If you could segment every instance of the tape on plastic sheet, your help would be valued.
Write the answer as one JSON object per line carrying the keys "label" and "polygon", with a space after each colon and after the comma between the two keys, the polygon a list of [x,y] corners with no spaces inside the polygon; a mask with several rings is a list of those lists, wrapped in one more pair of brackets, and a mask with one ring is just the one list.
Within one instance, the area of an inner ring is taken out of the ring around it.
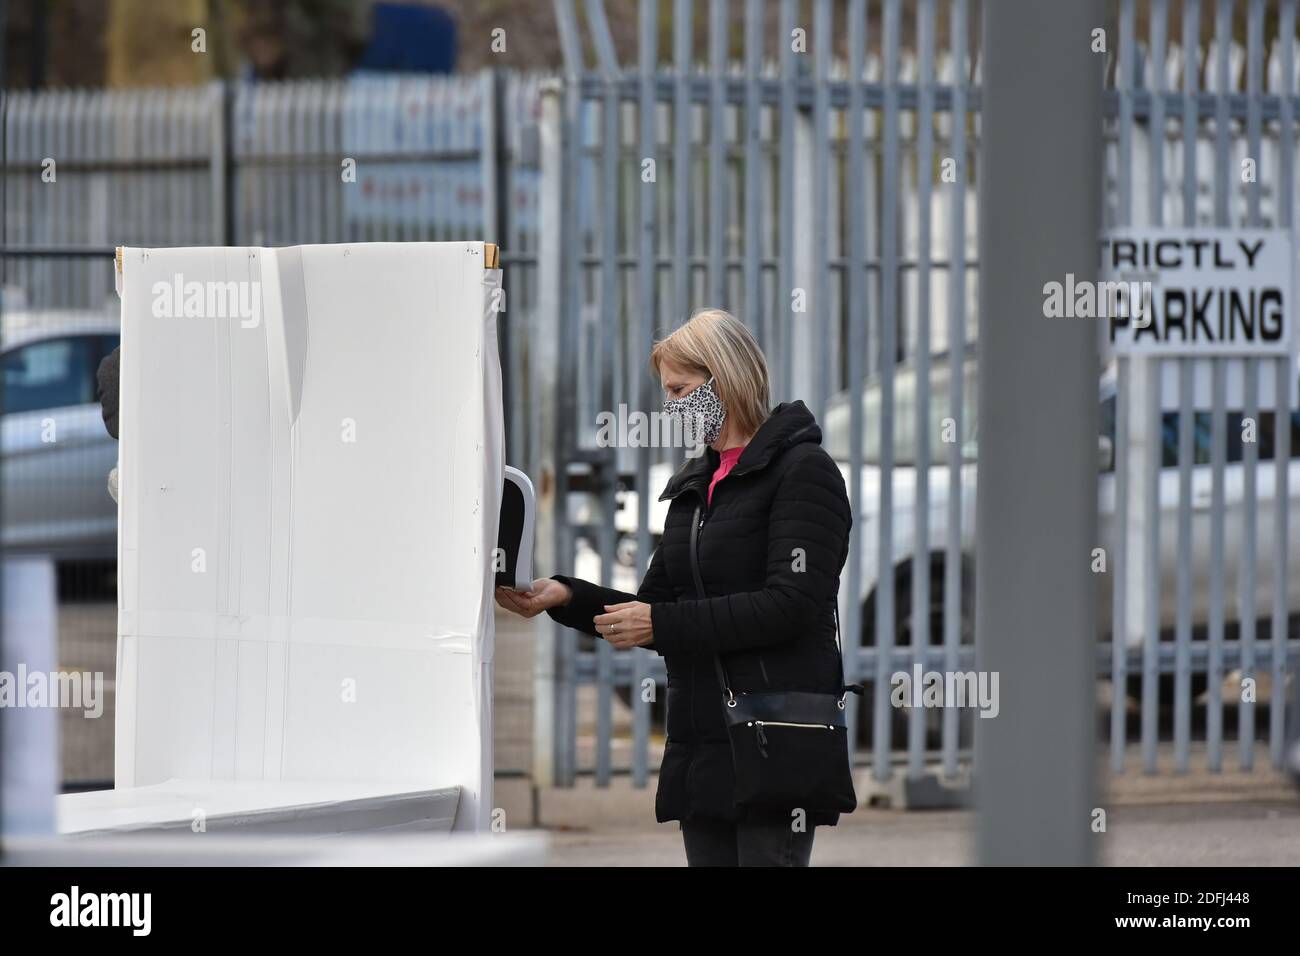
{"label": "tape on plastic sheet", "polygon": [[184,640],[244,641],[278,644],[305,644],[417,650],[435,649],[449,653],[472,653],[471,636],[451,629],[373,620],[347,620],[262,614],[240,615],[166,610],[126,611],[118,611],[118,634],[123,637]]}

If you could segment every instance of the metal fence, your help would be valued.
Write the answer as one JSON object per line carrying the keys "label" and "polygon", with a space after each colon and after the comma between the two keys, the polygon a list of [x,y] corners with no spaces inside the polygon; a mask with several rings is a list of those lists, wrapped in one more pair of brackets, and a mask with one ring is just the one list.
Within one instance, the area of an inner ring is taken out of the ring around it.
{"label": "metal fence", "polygon": [[[442,239],[477,234],[502,244],[508,302],[502,326],[510,458],[539,480],[544,565],[633,591],[654,546],[657,492],[681,455],[674,449],[602,447],[596,415],[659,406],[646,361],[652,342],[701,305],[729,307],[753,327],[770,360],[776,401],[803,397],[818,417],[848,485],[856,522],[841,593],[846,672],[872,689],[851,715],[875,787],[890,788],[934,775],[959,780],[969,768],[972,713],[890,705],[894,673],[973,669],[975,383],[978,372],[976,149],[981,125],[976,5],[964,0],[710,0],[704,63],[696,63],[693,3],[642,0],[636,64],[619,63],[601,3],[555,2],[566,72],[556,80],[497,72],[462,78],[394,77],[150,91],[9,93],[4,100],[4,317],[114,312],[111,247]],[[1099,718],[1117,771],[1136,742],[1143,770],[1187,769],[1198,747],[1214,769],[1234,733],[1241,768],[1254,766],[1259,708],[1267,708],[1268,763],[1281,762],[1287,659],[1300,653],[1287,561],[1300,524],[1289,521],[1290,467],[1300,443],[1281,422],[1295,370],[1281,360],[1215,360],[1209,372],[1216,401],[1203,410],[1192,401],[1195,361],[1126,359],[1099,371],[1099,396],[1116,459],[1102,479],[1103,623],[1096,676],[1111,695]],[[1106,24],[1107,225],[1293,225],[1296,85],[1295,0],[1116,0]],[[617,654],[606,644],[547,626],[538,638],[534,774],[545,784],[625,772],[644,785],[656,761],[655,705],[640,693],[646,679],[663,683],[662,661],[646,650]],[[1227,438],[1241,417],[1257,417],[1267,441],[1234,450]],[[1255,703],[1230,696],[1246,678],[1262,678]],[[1225,381],[1244,381],[1244,407],[1228,408]],[[672,16],[671,49],[658,49],[660,14]],[[1242,158],[1258,159],[1258,183],[1236,176]],[[1261,411],[1253,385],[1261,381],[1277,390]]]}
{"label": "metal fence", "polygon": [[[4,172],[0,193],[0,345],[6,357],[2,477],[5,549],[54,553],[59,561],[61,659],[111,674],[115,631],[113,600],[117,510],[105,480],[118,455],[94,402],[94,368],[117,341],[119,303],[114,291],[114,246],[250,245],[483,238],[503,246],[509,309],[500,315],[511,463],[521,461],[528,433],[515,425],[517,404],[527,391],[526,349],[511,346],[533,319],[537,300],[538,190],[537,145],[538,77],[487,72],[471,76],[360,76],[342,81],[220,84],[187,89],[11,92],[0,100],[0,143]],[[103,786],[112,774],[112,718],[105,721],[65,720],[62,742],[66,786]],[[59,393],[59,444],[41,438],[46,412],[29,400],[10,402],[9,385],[21,376],[40,380],[29,392]],[[74,389],[81,404],[69,409],[66,393]]]}
{"label": "metal fence", "polygon": [[[1117,370],[1118,418],[1113,497],[1113,551],[1112,647],[1125,650],[1106,659],[1113,687],[1139,683],[1141,768],[1185,771],[1192,765],[1193,731],[1201,731],[1204,767],[1221,770],[1230,733],[1235,730],[1237,767],[1248,771],[1256,763],[1258,707],[1267,707],[1266,762],[1280,768],[1284,750],[1288,659],[1297,657],[1296,596],[1289,582],[1288,558],[1298,538],[1289,516],[1300,451],[1290,392],[1297,374],[1293,359],[1119,359]],[[1118,7],[1119,35],[1108,105],[1110,186],[1106,222],[1113,226],[1293,227],[1295,219],[1296,2],[1185,0],[1176,19],[1167,0],[1122,0]],[[1111,768],[1125,767],[1125,702],[1116,695],[1110,714]],[[1161,757],[1161,719],[1172,696],[1172,753]],[[1209,408],[1194,400],[1194,382],[1203,375],[1212,383]],[[1259,424],[1259,441],[1235,442],[1246,418]],[[1240,405],[1227,407],[1227,382],[1240,380]],[[1241,175],[1247,157],[1259,165],[1256,179]],[[1249,680],[1258,684],[1257,696],[1241,692]],[[1136,30],[1139,14],[1148,23],[1145,37]],[[1200,436],[1208,424],[1208,457]],[[1177,395],[1175,411],[1168,410],[1170,391]],[[1245,44],[1238,42],[1244,14]]]}
{"label": "metal fence", "polygon": [[[960,440],[944,448],[949,503],[933,522],[928,481],[906,483],[894,467],[895,439],[920,453],[913,474],[929,473],[931,417],[951,417],[962,432],[973,394],[962,376],[976,325],[974,167],[979,95],[967,2],[908,6],[916,46],[904,53],[904,4],[779,3],[777,30],[765,28],[766,3],[709,4],[708,64],[695,64],[692,4],[672,3],[673,50],[656,50],[660,3],[641,3],[638,64],[618,64],[601,3],[584,6],[595,68],[582,63],[582,26],[573,2],[555,4],[567,63],[563,87],[543,103],[543,122],[558,147],[543,154],[544,194],[554,185],[562,217],[544,245],[543,277],[556,273],[555,321],[560,337],[556,459],[566,463],[559,501],[577,486],[589,493],[587,512],[557,526],[555,566],[592,568],[603,583],[633,590],[652,549],[651,498],[678,457],[664,449],[596,447],[597,413],[627,406],[649,411],[659,403],[646,364],[652,342],[701,305],[728,307],[753,328],[773,367],[773,401],[804,398],[841,454],[857,521],[842,596],[846,674],[873,685],[866,718],[878,781],[888,781],[895,743],[906,747],[914,773],[923,769],[927,736],[934,738],[951,773],[969,744],[970,729],[953,710],[933,729],[920,709],[904,713],[889,706],[889,675],[920,660],[928,669],[971,666],[971,535],[970,466]],[[599,784],[612,776],[614,700],[620,693],[633,707],[629,770],[638,785],[647,779],[652,709],[639,690],[647,676],[662,681],[662,662],[646,650],[615,654],[607,644],[557,633],[553,708],[537,724],[555,733],[538,754],[543,776],[563,783],[591,767]],[[579,686],[595,686],[595,730],[590,754],[578,751]],[[619,508],[636,534],[634,568],[620,575]],[[923,384],[904,400],[890,383],[901,360]],[[743,7],[743,62],[731,62],[732,11]],[[847,37],[848,60],[834,56],[832,37]],[[942,394],[930,395],[935,374],[948,382]],[[572,198],[598,196],[588,213]],[[864,405],[871,369],[880,383]],[[907,643],[896,640],[899,621],[907,621]]]}
{"label": "metal fence", "polygon": [[[874,791],[890,794],[928,777],[956,783],[970,770],[972,713],[890,705],[891,676],[914,668],[948,673],[973,669],[975,377],[977,373],[976,151],[980,106],[978,41],[967,0],[709,3],[706,64],[695,62],[691,3],[641,2],[637,63],[619,63],[601,3],[555,2],[567,62],[563,85],[543,98],[543,199],[557,214],[544,225],[542,329],[559,336],[554,444],[562,502],[585,490],[585,507],[557,518],[553,564],[634,591],[653,547],[654,495],[677,458],[665,449],[597,447],[597,412],[658,406],[646,361],[652,341],[703,305],[728,307],[754,329],[773,367],[775,401],[805,398],[846,474],[856,522],[841,594],[846,673],[872,689],[853,718]],[[1276,381],[1277,421],[1289,420],[1289,361],[1215,359],[1213,407],[1194,409],[1186,384],[1176,418],[1160,411],[1159,375],[1189,382],[1196,360],[1123,360],[1098,370],[1102,422],[1116,455],[1101,482],[1102,581],[1098,663],[1099,729],[1118,773],[1135,743],[1145,772],[1188,770],[1195,745],[1206,767],[1219,769],[1227,734],[1235,732],[1241,769],[1253,767],[1256,711],[1268,709],[1268,763],[1281,766],[1288,656],[1300,654],[1295,625],[1300,596],[1288,593],[1290,469],[1300,443],[1249,400],[1239,415],[1258,418],[1263,438],[1232,462],[1222,385],[1235,360],[1246,389]],[[1295,2],[1187,0],[1174,24],[1167,0],[1112,3],[1106,27],[1106,224],[1292,225],[1294,206]],[[642,681],[663,679],[662,662],[645,649],[626,653],[557,629],[539,704],[539,776],[564,784],[589,771],[601,785],[623,770],[643,785],[657,749]],[[1198,411],[1213,431],[1206,464],[1192,437]],[[632,706],[630,740],[615,732],[620,696]],[[1258,183],[1243,183],[1235,172],[1246,155],[1259,160]],[[672,50],[657,50],[659,24],[671,5]],[[1170,426],[1177,433],[1173,462],[1162,461],[1161,444]],[[1234,10],[1244,15],[1244,37],[1233,40]],[[1258,684],[1253,702],[1236,691],[1252,679]]]}
{"label": "metal fence", "polygon": [[444,240],[472,235],[501,244],[509,272],[510,319],[525,326],[535,302],[538,186],[536,126],[542,77],[488,71],[472,76],[360,75],[346,80],[213,84],[204,87],[148,90],[9,92],[4,100],[4,309],[10,321],[58,322],[79,311],[116,314],[111,250],[116,246],[269,245],[356,241]]}

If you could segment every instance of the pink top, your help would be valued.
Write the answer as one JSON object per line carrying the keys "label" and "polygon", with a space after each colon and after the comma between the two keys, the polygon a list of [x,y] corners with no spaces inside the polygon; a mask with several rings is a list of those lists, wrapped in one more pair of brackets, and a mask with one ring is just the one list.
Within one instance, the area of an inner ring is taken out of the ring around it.
{"label": "pink top", "polygon": [[717,483],[732,470],[744,450],[745,446],[741,446],[721,451],[720,456],[720,463],[713,476],[708,489],[708,500],[710,507],[713,490]]}

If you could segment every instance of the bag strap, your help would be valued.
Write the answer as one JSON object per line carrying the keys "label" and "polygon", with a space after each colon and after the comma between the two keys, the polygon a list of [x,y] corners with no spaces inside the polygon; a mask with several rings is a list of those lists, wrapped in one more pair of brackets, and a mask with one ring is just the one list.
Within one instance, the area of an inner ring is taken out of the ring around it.
{"label": "bag strap", "polygon": [[[693,514],[689,545],[689,560],[698,598],[702,600],[707,597],[700,572],[697,551],[698,539],[701,522],[701,506],[697,505]],[[861,684],[844,685],[843,653],[838,615],[838,600],[833,608],[836,633],[836,642],[839,664],[840,703],[841,709],[848,693],[852,692],[861,696],[865,690],[865,686]],[[720,686],[726,694],[728,706],[735,706],[736,700],[728,677],[719,655],[715,654],[713,659],[715,670]]]}
{"label": "bag strap", "polygon": [[[690,564],[698,598],[702,600],[706,597],[698,562],[697,548],[701,519],[701,506],[697,505],[692,520],[689,547]],[[736,701],[734,694],[730,688],[730,682],[722,663],[719,655],[715,654],[713,660],[720,687],[725,690],[728,706],[735,706]]]}
{"label": "bag strap", "polygon": [[862,683],[844,684],[845,679],[843,659],[843,652],[838,613],[838,599],[834,605],[834,616],[836,631],[836,641],[839,659],[840,705],[842,709],[847,693],[854,693],[860,696],[864,694],[866,688]]}

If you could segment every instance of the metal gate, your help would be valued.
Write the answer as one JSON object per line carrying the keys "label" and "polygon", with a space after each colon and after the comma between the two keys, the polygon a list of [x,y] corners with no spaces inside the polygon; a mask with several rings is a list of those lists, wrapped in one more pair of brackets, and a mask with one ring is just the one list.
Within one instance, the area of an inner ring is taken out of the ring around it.
{"label": "metal gate", "polygon": [[[554,412],[532,467],[555,479],[552,567],[634,592],[655,544],[655,497],[681,455],[670,449],[601,446],[596,416],[659,406],[646,360],[652,343],[701,306],[732,310],[755,331],[773,370],[774,402],[803,397],[818,419],[849,487],[856,524],[841,591],[846,673],[872,689],[853,719],[869,792],[895,793],[923,782],[961,784],[970,769],[972,712],[891,704],[892,675],[915,668],[949,674],[974,668],[973,582],[977,348],[976,168],[980,99],[976,6],[961,0],[640,2],[636,62],[620,63],[602,2],[554,1],[566,62],[565,79],[544,91],[540,341],[552,336]],[[1223,387],[1229,360],[1212,362],[1216,401],[1197,418],[1191,403],[1192,360],[1121,360],[1099,371],[1098,399],[1113,458],[1102,477],[1101,629],[1097,650],[1098,724],[1117,773],[1136,743],[1144,771],[1188,770],[1195,742],[1210,770],[1222,766],[1225,682],[1257,677],[1254,702],[1234,702],[1239,767],[1252,768],[1257,707],[1268,707],[1268,763],[1283,761],[1287,656],[1300,653],[1293,624],[1300,597],[1287,594],[1289,463],[1300,444],[1249,399],[1239,415],[1257,419],[1264,440],[1241,453],[1239,509],[1224,497],[1233,462]],[[1294,0],[1117,1],[1104,24],[1107,224],[1292,225],[1296,43]],[[539,651],[536,771],[541,782],[564,785],[589,772],[601,786],[623,771],[643,786],[658,756],[651,682],[663,683],[662,660],[646,649],[617,654],[607,644],[550,626]],[[1289,361],[1242,361],[1244,387],[1276,381],[1276,407],[1289,414]],[[1160,417],[1159,375],[1183,384],[1178,415]],[[1242,156],[1258,159],[1259,183],[1243,185],[1233,171]],[[1263,538],[1258,529],[1265,486],[1272,497]],[[1213,433],[1197,465],[1199,423]],[[1178,438],[1163,462],[1162,435],[1171,427]],[[657,47],[671,12],[671,50]],[[1228,584],[1257,599],[1230,600]],[[1209,503],[1192,497],[1208,481]]]}
{"label": "metal gate", "polygon": [[[1132,687],[1140,700],[1140,761],[1143,771],[1187,771],[1195,763],[1214,771],[1224,768],[1223,748],[1235,735],[1237,768],[1250,771],[1256,762],[1258,707],[1267,706],[1266,763],[1282,767],[1286,726],[1287,664],[1297,656],[1296,599],[1287,562],[1297,534],[1289,519],[1290,497],[1297,492],[1300,416],[1292,411],[1291,391],[1298,373],[1292,359],[1120,358],[1117,363],[1114,441],[1111,641],[1102,651],[1114,688]],[[1108,226],[1293,227],[1295,211],[1296,2],[1188,0],[1177,6],[1165,0],[1122,0],[1118,7],[1118,42],[1108,78]],[[1110,763],[1113,771],[1124,770],[1128,723],[1122,694],[1114,694],[1110,714]],[[1193,399],[1199,376],[1211,381],[1209,408]],[[1228,407],[1227,382],[1240,380],[1240,404]],[[1247,421],[1258,427],[1258,441],[1240,440]],[[1254,180],[1242,173],[1246,158],[1258,166]],[[1172,697],[1172,749],[1166,744]]]}
{"label": "metal gate", "polygon": [[[706,25],[694,23],[705,4],[672,3],[672,51],[657,50],[661,3],[641,2],[637,64],[619,64],[601,2],[583,5],[595,69],[583,63],[583,25],[573,2],[555,4],[567,64],[564,82],[543,95],[543,210],[556,209],[555,230],[543,239],[543,318],[555,309],[559,394],[554,440],[560,495],[575,519],[556,521],[554,565],[633,592],[651,552],[656,522],[651,502],[681,455],[669,449],[598,447],[597,414],[657,407],[660,399],[646,364],[651,344],[700,306],[727,307],[749,324],[769,357],[775,401],[805,398],[845,472],[856,520],[841,596],[846,674],[873,687],[853,725],[866,730],[878,782],[891,779],[893,750],[902,749],[915,777],[936,754],[951,775],[969,751],[970,725],[951,710],[932,726],[923,709],[899,710],[889,702],[890,675],[919,661],[926,669],[956,670],[973,664],[971,617],[973,344],[976,325],[974,167],[979,102],[978,71],[967,2],[708,3]],[[646,782],[652,749],[647,679],[663,681],[662,661],[646,649],[616,654],[606,643],[555,632],[553,699],[538,702],[539,777],[563,784],[590,768],[601,785],[613,775],[615,700],[622,695],[632,713],[627,768],[639,786]],[[943,496],[929,494],[931,469],[944,470]],[[947,424],[952,439],[931,448],[930,435]],[[697,29],[708,52],[704,66],[696,64]]]}

